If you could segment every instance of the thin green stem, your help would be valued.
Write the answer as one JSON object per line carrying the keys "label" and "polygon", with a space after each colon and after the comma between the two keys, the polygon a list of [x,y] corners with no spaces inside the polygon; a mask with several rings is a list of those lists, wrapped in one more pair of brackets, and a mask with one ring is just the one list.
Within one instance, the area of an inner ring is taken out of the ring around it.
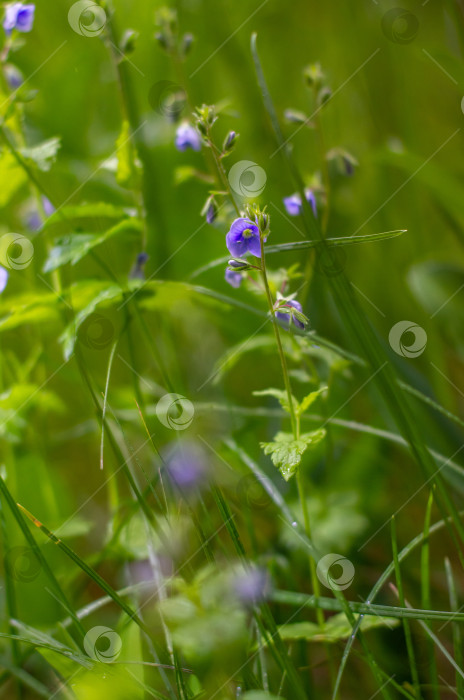
{"label": "thin green stem", "polygon": [[264,240],[262,236],[260,237],[261,259],[261,269],[264,287],[269,308],[272,318],[275,337],[281,364],[284,382],[287,393],[293,434],[295,441],[298,436],[298,425],[294,407],[290,381],[286,361],[280,336],[279,328],[275,318],[275,312],[267,276],[264,245]]}

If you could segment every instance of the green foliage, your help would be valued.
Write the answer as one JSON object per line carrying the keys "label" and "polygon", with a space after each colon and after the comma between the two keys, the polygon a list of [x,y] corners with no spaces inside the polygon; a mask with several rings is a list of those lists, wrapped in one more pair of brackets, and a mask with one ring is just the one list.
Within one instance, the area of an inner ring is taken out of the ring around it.
{"label": "green foliage", "polygon": [[[300,622],[287,624],[279,626],[279,632],[284,640],[293,641],[300,639],[306,640],[310,642],[326,642],[333,643],[347,639],[352,635],[352,626],[343,613],[339,613],[330,617],[322,627],[314,623],[308,622]],[[366,631],[372,629],[384,627],[391,629],[400,625],[399,620],[394,618],[369,616],[365,616],[361,624],[361,630]]]}
{"label": "green foliage", "polygon": [[298,439],[294,440],[293,434],[279,431],[275,436],[273,442],[261,442],[260,445],[263,449],[265,455],[271,455],[272,462],[279,470],[287,482],[295,473],[301,462],[302,456],[310,446],[315,447],[319,442],[325,438],[327,432],[323,429],[301,434]]}

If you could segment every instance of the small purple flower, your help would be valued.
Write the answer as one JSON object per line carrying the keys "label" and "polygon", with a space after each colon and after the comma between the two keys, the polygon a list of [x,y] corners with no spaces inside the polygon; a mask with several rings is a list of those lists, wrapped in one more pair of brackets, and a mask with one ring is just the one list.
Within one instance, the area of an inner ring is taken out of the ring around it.
{"label": "small purple flower", "polygon": [[208,467],[206,457],[204,453],[198,445],[191,441],[186,441],[173,444],[167,451],[165,458],[166,470],[171,482],[183,490],[190,491],[202,486],[206,481],[208,473]]}
{"label": "small purple flower", "polygon": [[[284,205],[287,211],[290,216],[296,216],[302,213],[302,203],[301,196],[296,193],[292,195],[283,199]],[[310,188],[305,189],[305,194],[306,200],[310,203],[313,210],[314,215],[317,215],[316,201],[315,196],[313,192]]]}
{"label": "small purple flower", "polygon": [[259,568],[255,568],[238,575],[234,581],[234,593],[240,601],[246,605],[254,605],[265,599],[269,590],[269,579],[266,571]]}
{"label": "small purple flower", "polygon": [[233,256],[238,258],[242,257],[249,252],[257,257],[261,257],[260,235],[259,230],[257,225],[247,218],[238,218],[233,222],[229,231],[226,237],[226,244],[229,251]]}
{"label": "small purple flower", "polygon": [[[291,313],[282,312],[276,311],[275,316],[285,323],[286,325],[290,325]],[[298,311],[302,313],[302,305],[298,301],[294,300],[288,300],[285,302],[285,306],[290,306],[294,308]],[[304,323],[294,316],[292,316],[293,323],[297,328],[304,329],[305,326]]]}
{"label": "small purple flower", "polygon": [[8,280],[9,274],[7,270],[1,266],[0,267],[0,293],[3,292],[6,287]]}
{"label": "small purple flower", "polygon": [[232,287],[236,288],[240,287],[242,280],[242,273],[228,269],[226,269],[225,274],[225,279]]}
{"label": "small purple flower", "polygon": [[30,32],[32,29],[34,20],[35,4],[25,4],[18,2],[6,6],[6,8],[3,26],[6,33],[8,36],[15,29],[20,32]]}
{"label": "small purple flower", "polygon": [[[31,212],[27,220],[28,227],[33,231],[39,230],[42,226],[42,215],[36,210]],[[48,198],[44,196],[41,197],[43,209],[44,214],[48,217],[52,215],[55,211],[55,208]]]}
{"label": "small purple flower", "polygon": [[194,126],[187,122],[183,122],[177,127],[175,143],[176,147],[179,151],[184,151],[190,148],[196,151],[201,151],[201,138],[199,133]]}

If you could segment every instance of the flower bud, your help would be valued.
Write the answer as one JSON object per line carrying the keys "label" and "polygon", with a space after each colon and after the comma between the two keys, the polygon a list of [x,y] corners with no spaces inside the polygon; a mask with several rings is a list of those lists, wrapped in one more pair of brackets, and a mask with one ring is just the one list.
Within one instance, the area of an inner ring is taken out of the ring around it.
{"label": "flower bud", "polygon": [[136,31],[131,29],[127,29],[124,33],[121,39],[120,45],[120,49],[123,54],[131,54],[135,49],[136,40],[137,40],[140,34]]}
{"label": "flower bud", "polygon": [[208,197],[202,210],[201,213],[202,216],[206,216],[206,220],[208,224],[212,224],[217,217],[218,209],[217,204],[215,200],[213,194],[209,197]]}
{"label": "flower bud", "polygon": [[310,65],[304,69],[303,75],[307,85],[312,88],[320,88],[326,78],[323,72],[319,63],[315,63]]}
{"label": "flower bud", "polygon": [[330,87],[326,86],[323,86],[318,93],[317,98],[317,106],[321,106],[327,103],[328,101],[332,96],[332,91]]}
{"label": "flower bud", "polygon": [[160,31],[155,34],[155,38],[163,49],[167,51],[170,49],[170,44],[169,40],[167,36],[164,32]]}
{"label": "flower bud", "polygon": [[230,131],[226,137],[223,144],[223,154],[225,155],[230,153],[233,149],[235,145],[237,139],[239,135],[234,131]]}
{"label": "flower bud", "polygon": [[180,45],[181,56],[186,57],[190,52],[194,42],[194,38],[193,34],[189,33],[186,33],[182,38],[181,47]]}
{"label": "flower bud", "polygon": [[326,158],[331,168],[335,174],[343,176],[352,176],[355,168],[358,164],[357,160],[348,152],[342,149],[335,148],[331,150],[326,154]]}
{"label": "flower bud", "polygon": [[284,113],[284,117],[288,122],[293,123],[298,123],[300,124],[305,123],[313,128],[314,128],[314,124],[309,119],[306,114],[300,111],[295,110],[291,109],[287,109]]}

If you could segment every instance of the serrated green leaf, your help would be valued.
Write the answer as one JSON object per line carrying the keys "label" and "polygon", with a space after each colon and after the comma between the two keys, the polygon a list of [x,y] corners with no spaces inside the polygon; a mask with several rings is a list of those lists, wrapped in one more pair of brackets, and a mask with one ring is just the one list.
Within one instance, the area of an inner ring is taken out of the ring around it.
{"label": "serrated green leaf", "polygon": [[278,432],[275,436],[273,442],[267,443],[263,442],[259,444],[263,449],[266,455],[271,455],[272,462],[279,470],[287,482],[294,474],[301,461],[302,456],[306,450],[310,445],[314,446],[324,438],[326,433],[324,429],[319,430],[302,434],[298,440],[294,440],[292,433]]}
{"label": "serrated green leaf", "polygon": [[329,387],[325,386],[317,390],[309,393],[300,403],[297,408],[298,415],[302,415],[316,400],[321,394],[325,392]]}
{"label": "serrated green leaf", "polygon": [[[256,391],[253,391],[253,395],[258,396],[265,396],[267,395],[272,396],[278,399],[282,407],[286,412],[290,413],[290,408],[289,404],[288,395],[285,390],[280,390],[273,388],[268,388],[268,389]],[[292,396],[292,401],[295,408],[298,406],[298,403],[294,396]]]}
{"label": "serrated green leaf", "polygon": [[61,144],[61,139],[58,137],[54,137],[43,142],[35,146],[20,149],[20,152],[25,159],[33,162],[39,170],[45,172],[49,171],[56,159],[56,156]]}
{"label": "serrated green leaf", "polygon": [[132,231],[140,231],[143,226],[142,222],[138,219],[132,218],[128,218],[117,224],[102,234],[88,234],[84,233],[74,234],[57,239],[43,267],[43,272],[50,272],[68,263],[74,265],[78,262],[94,248],[100,245],[114,236],[123,232]]}

